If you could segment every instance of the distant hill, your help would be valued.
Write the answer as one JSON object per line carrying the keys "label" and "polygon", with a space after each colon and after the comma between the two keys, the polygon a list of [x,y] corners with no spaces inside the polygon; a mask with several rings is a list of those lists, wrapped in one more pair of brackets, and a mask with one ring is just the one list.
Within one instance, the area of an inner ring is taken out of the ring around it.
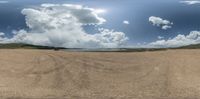
{"label": "distant hill", "polygon": [[57,50],[62,49],[68,51],[77,51],[92,52],[137,52],[152,51],[164,50],[166,49],[158,48],[94,48],[96,49],[90,48],[92,49],[88,48],[90,49],[84,48],[71,48],[55,47],[47,46],[33,45],[29,44],[17,43],[8,43],[6,44],[0,44],[0,49],[52,49]]}
{"label": "distant hill", "polygon": [[182,46],[175,49],[200,49],[200,44],[190,44],[192,45]]}
{"label": "distant hill", "polygon": [[66,48],[58,47],[53,47],[45,46],[33,45],[29,44],[17,43],[9,43],[7,44],[0,44],[0,49],[64,49]]}
{"label": "distant hill", "polygon": [[0,44],[0,49],[45,49],[43,50],[47,49],[54,50],[59,50],[74,51],[92,52],[138,52],[153,51],[160,51],[170,49],[200,49],[200,44],[196,44],[190,45],[174,48],[100,48],[92,49],[88,48],[90,49],[84,48],[72,48],[56,47],[47,46],[33,45],[29,44],[17,43],[9,43],[5,44]]}

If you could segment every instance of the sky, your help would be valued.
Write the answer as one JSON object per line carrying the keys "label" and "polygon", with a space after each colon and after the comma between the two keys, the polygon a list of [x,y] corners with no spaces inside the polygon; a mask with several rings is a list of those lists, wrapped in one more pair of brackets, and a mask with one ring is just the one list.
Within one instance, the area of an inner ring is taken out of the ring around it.
{"label": "sky", "polygon": [[200,0],[0,0],[0,43],[25,43],[38,45],[73,48],[108,48],[141,47],[175,47],[200,43]]}

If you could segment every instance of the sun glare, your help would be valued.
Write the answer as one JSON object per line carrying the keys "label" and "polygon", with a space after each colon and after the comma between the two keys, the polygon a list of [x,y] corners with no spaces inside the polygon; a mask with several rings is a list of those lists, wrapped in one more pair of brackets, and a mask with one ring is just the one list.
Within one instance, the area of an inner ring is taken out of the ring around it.
{"label": "sun glare", "polygon": [[107,11],[104,9],[96,9],[95,12],[99,14],[101,13],[105,13]]}

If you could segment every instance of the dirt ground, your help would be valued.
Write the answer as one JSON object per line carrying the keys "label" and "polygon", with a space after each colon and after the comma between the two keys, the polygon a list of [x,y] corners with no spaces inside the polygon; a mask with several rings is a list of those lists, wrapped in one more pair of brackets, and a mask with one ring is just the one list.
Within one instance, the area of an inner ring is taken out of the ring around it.
{"label": "dirt ground", "polygon": [[173,50],[149,52],[120,53],[110,52],[112,53],[101,52],[70,52],[58,51],[36,50],[24,50],[20,49],[16,50],[10,49],[11,50],[4,49],[6,50],[0,50],[0,99],[200,99],[200,50]]}

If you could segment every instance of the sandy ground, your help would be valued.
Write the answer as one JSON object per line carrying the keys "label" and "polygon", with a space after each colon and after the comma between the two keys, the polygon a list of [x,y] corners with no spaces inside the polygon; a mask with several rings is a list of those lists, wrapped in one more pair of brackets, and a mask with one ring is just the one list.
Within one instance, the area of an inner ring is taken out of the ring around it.
{"label": "sandy ground", "polygon": [[0,50],[0,99],[200,99],[200,50],[173,50],[152,52],[120,53],[115,53],[79,52],[50,51],[45,50]]}

